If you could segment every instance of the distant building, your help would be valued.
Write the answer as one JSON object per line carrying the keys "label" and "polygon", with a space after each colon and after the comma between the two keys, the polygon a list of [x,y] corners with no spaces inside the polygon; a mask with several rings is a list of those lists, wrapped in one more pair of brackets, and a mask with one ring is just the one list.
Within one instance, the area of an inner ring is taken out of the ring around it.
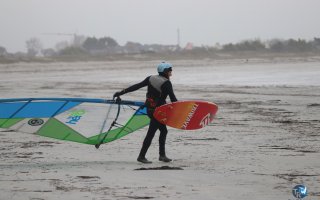
{"label": "distant building", "polygon": [[0,46],[0,56],[4,56],[8,55],[8,54],[5,48]]}
{"label": "distant building", "polygon": [[189,42],[188,42],[185,47],[184,49],[187,50],[191,50],[195,47],[193,47],[193,43]]}

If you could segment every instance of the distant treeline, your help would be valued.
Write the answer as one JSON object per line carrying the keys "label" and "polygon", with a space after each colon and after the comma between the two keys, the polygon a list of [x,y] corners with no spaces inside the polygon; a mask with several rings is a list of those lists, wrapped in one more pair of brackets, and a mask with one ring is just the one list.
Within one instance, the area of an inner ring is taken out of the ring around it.
{"label": "distant treeline", "polygon": [[303,39],[297,39],[299,40],[291,39],[285,40],[275,39],[264,42],[260,41],[259,39],[251,40],[246,40],[239,43],[234,44],[230,43],[222,46],[221,49],[223,51],[256,51],[261,51],[282,52],[305,52],[320,51],[320,38],[314,38],[313,40],[309,41],[307,41]]}
{"label": "distant treeline", "polygon": [[319,52],[320,52],[320,38],[315,38],[309,41],[302,39],[287,39],[289,40],[274,39],[266,41],[262,41],[259,39],[246,40],[236,43],[230,43],[222,45],[217,44],[213,46],[204,45],[202,46],[194,46],[190,43],[185,47],[181,47],[177,45],[143,44],[132,42],[127,42],[124,46],[120,46],[116,40],[110,37],[98,38],[92,38],[88,37],[82,44],[83,45],[77,47],[73,46],[66,47],[59,52],[59,55],[82,54],[98,55],[119,54],[130,54],[163,53],[181,53],[186,52],[190,53],[211,52],[215,53],[224,52],[245,52],[249,51],[256,52],[287,53]]}
{"label": "distant treeline", "polygon": [[23,58],[23,59],[45,57],[43,58],[75,57],[79,58],[84,57],[88,58],[93,57],[112,57],[127,55],[144,55],[150,57],[160,55],[172,55],[177,56],[182,55],[197,56],[210,55],[208,56],[216,55],[220,53],[226,53],[233,54],[245,52],[260,53],[313,53],[320,54],[320,38],[314,38],[313,40],[297,39],[274,39],[266,41],[262,41],[259,39],[244,40],[237,43],[230,43],[222,45],[218,44],[211,46],[206,45],[196,46],[189,42],[184,48],[177,45],[146,44],[142,44],[135,42],[128,42],[122,46],[114,39],[110,37],[104,37],[100,38],[92,37],[88,37],[75,35],[72,43],[62,42],[57,44],[55,49],[51,48],[43,49],[40,40],[36,38],[32,38],[26,41],[27,53],[17,52],[19,53],[8,53],[5,48],[0,46],[0,60],[15,60]]}

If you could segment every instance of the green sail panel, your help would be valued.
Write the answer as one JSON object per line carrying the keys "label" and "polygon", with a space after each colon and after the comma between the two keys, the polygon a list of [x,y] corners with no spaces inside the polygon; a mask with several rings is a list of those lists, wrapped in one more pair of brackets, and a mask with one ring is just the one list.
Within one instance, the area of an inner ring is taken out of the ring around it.
{"label": "green sail panel", "polygon": [[43,136],[57,139],[62,140],[66,140],[71,141],[88,144],[91,144],[90,140],[82,135],[71,128],[67,126],[58,120],[52,118],[36,133],[39,135]]}
{"label": "green sail panel", "polygon": [[[150,120],[148,116],[146,115],[134,115],[128,122],[125,126],[116,129],[110,130],[112,131],[102,133],[101,135],[103,135],[108,134],[102,143],[107,143],[123,137],[129,134],[146,126],[150,123]],[[99,139],[102,136],[98,135],[90,138],[88,139],[91,141],[97,141],[97,143],[99,143]]]}
{"label": "green sail panel", "polygon": [[15,118],[13,119],[0,119],[0,128],[9,128],[16,124],[22,120],[24,119]]}

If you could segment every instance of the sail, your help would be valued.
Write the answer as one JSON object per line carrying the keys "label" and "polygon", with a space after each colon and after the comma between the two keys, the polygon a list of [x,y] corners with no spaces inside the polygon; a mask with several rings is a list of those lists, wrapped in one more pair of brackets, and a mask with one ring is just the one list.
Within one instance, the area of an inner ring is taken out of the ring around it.
{"label": "sail", "polygon": [[15,131],[34,134],[62,140],[71,141],[86,144],[99,145],[103,143],[111,142],[148,125],[150,121],[146,113],[146,109],[143,102],[125,101],[119,101],[99,99],[73,98],[20,98],[18,99],[0,99],[0,128],[10,129]]}

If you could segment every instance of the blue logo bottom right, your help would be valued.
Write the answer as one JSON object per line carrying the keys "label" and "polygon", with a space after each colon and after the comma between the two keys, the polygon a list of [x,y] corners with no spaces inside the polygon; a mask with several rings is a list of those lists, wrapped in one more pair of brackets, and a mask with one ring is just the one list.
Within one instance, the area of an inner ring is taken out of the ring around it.
{"label": "blue logo bottom right", "polygon": [[303,185],[296,185],[292,190],[292,192],[293,196],[297,198],[298,199],[302,199],[306,197],[307,195],[307,187]]}

